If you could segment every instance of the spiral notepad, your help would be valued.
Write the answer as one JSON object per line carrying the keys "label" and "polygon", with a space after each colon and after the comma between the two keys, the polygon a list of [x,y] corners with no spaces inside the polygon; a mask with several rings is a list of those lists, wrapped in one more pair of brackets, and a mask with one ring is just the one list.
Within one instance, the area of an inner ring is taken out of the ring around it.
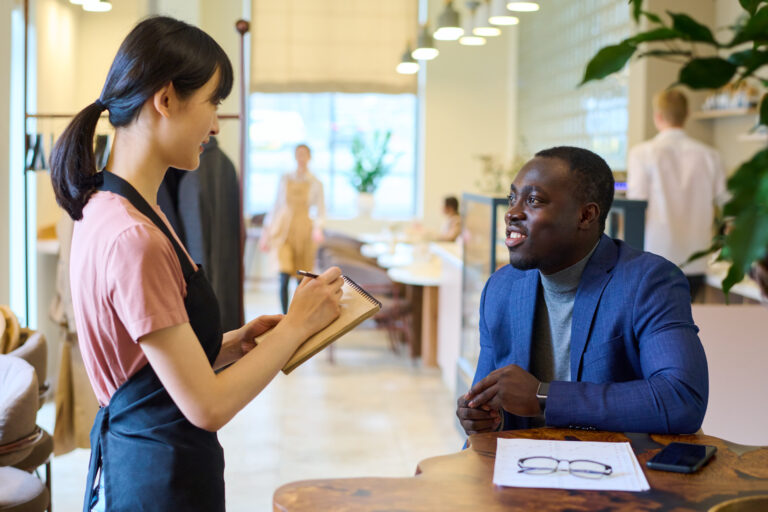
{"label": "spiral notepad", "polygon": [[[341,311],[339,316],[327,326],[306,340],[296,351],[282,369],[286,375],[320,351],[367,319],[376,314],[382,307],[381,303],[350,278],[343,276],[342,296],[340,301]],[[255,342],[260,342],[261,335]]]}

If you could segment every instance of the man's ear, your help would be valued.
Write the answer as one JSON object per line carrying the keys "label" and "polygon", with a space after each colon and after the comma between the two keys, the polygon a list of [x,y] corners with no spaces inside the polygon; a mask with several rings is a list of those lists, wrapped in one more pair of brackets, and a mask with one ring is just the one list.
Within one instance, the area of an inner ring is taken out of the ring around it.
{"label": "man's ear", "polygon": [[598,204],[593,202],[591,202],[581,206],[579,213],[580,214],[579,221],[579,229],[588,230],[599,222],[600,212],[600,208]]}
{"label": "man's ear", "polygon": [[172,83],[168,83],[153,94],[152,100],[152,104],[155,111],[161,116],[165,118],[169,118],[172,109],[172,105],[176,98],[175,90]]}

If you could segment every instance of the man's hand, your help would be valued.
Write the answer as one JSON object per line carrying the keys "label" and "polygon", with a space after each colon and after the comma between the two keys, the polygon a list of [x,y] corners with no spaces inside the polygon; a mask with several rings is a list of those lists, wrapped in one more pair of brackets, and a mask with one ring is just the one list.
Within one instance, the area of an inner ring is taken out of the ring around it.
{"label": "man's hand", "polygon": [[498,427],[501,421],[501,417],[498,410],[485,406],[478,408],[472,408],[468,406],[467,394],[458,398],[457,413],[456,413],[462,427],[468,435],[479,433],[495,431]]}
{"label": "man's hand", "polygon": [[509,365],[492,372],[486,377],[473,386],[467,394],[469,408],[476,408],[487,406],[492,409],[502,409],[510,413],[524,417],[538,416],[542,412],[536,397],[539,381],[532,375],[516,365]]}
{"label": "man's hand", "polygon": [[281,313],[275,315],[264,315],[252,320],[240,328],[240,346],[243,356],[257,345],[253,339],[276,326],[284,316]]}

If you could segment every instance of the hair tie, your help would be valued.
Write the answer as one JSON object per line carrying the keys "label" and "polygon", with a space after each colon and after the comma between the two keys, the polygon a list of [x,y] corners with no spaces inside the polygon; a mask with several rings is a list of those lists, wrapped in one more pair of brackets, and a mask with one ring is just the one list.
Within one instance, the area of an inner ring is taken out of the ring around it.
{"label": "hair tie", "polygon": [[107,106],[99,99],[97,99],[94,103],[100,110],[101,111],[108,110]]}
{"label": "hair tie", "polygon": [[78,180],[80,187],[87,189],[99,188],[103,185],[104,181],[104,177],[103,172],[97,172],[93,174],[86,176],[81,175]]}

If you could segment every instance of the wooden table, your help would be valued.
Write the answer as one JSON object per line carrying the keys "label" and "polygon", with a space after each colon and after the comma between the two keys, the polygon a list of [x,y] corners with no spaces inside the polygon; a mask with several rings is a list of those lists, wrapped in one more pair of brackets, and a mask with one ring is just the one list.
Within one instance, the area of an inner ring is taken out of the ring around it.
{"label": "wooden table", "polygon": [[[334,511],[339,512],[422,512],[481,511],[486,512],[509,511],[577,511],[620,510],[643,511],[670,510],[678,511],[707,510],[716,505],[735,498],[768,494],[768,447],[748,447],[733,444],[714,437],[699,435],[662,435],[630,434],[544,428],[475,435],[470,437],[470,448],[456,454],[426,459],[419,464],[413,478],[363,478],[316,480],[291,483],[280,487],[274,494],[274,510],[284,512]],[[497,487],[492,484],[497,437],[565,440],[631,442],[651,488],[649,492],[583,491]],[[644,465],[663,446],[673,441],[715,445],[718,449],[714,459],[700,471],[691,475],[649,470]]]}

